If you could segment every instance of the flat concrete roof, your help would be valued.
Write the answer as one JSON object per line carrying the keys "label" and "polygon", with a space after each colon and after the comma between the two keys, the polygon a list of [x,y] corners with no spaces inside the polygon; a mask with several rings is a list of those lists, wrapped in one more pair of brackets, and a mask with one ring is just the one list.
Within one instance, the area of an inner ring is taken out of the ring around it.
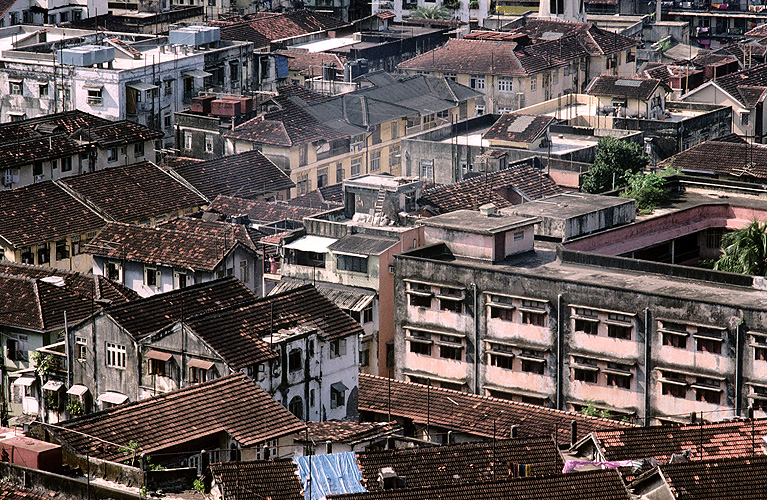
{"label": "flat concrete roof", "polygon": [[421,181],[417,178],[401,177],[385,175],[364,175],[360,177],[349,179],[343,181],[344,186],[376,189],[380,187],[395,189],[410,184],[415,184]]}
{"label": "flat concrete roof", "polygon": [[421,220],[422,224],[429,227],[442,228],[481,234],[494,234],[532,225],[540,221],[538,217],[526,217],[514,215],[502,215],[486,216],[477,211],[469,210],[459,210],[452,212]]}
{"label": "flat concrete roof", "polygon": [[632,199],[594,194],[580,193],[564,193],[551,196],[546,198],[501,209],[501,213],[511,215],[545,217],[564,219],[574,218],[608,208],[635,203]]}

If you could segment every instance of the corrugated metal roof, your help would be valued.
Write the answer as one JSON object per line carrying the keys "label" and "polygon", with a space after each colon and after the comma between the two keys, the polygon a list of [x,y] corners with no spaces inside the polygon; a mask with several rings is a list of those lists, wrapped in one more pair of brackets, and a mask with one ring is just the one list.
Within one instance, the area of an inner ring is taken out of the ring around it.
{"label": "corrugated metal roof", "polygon": [[[354,311],[359,312],[369,306],[376,296],[375,291],[357,287],[352,287],[338,284],[322,283],[315,283],[314,286],[319,292],[338,307],[346,311]],[[274,295],[297,288],[306,284],[306,282],[283,278],[268,295]]]}
{"label": "corrugated metal roof", "polygon": [[362,234],[350,234],[340,239],[328,246],[329,251],[337,253],[346,253],[368,255],[379,255],[400,242],[399,240],[379,237]]}

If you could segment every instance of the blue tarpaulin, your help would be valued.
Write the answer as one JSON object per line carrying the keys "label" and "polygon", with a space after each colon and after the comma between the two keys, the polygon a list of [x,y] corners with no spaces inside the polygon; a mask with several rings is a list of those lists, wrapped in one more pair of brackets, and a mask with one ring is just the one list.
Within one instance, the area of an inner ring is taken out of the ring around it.
{"label": "blue tarpaulin", "polygon": [[334,494],[367,492],[361,483],[361,474],[353,452],[316,455],[311,457],[312,480],[311,489],[309,483],[309,470],[310,456],[294,457],[304,489],[305,500],[320,500],[329,495]]}

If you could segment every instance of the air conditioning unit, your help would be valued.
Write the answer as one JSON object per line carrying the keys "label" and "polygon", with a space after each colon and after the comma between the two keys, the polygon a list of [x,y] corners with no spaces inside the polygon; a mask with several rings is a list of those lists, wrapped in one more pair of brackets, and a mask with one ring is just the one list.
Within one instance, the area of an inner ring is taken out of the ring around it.
{"label": "air conditioning unit", "polygon": [[34,178],[35,182],[37,182],[41,181],[45,179],[45,175],[43,174],[38,174],[40,175],[35,175]]}

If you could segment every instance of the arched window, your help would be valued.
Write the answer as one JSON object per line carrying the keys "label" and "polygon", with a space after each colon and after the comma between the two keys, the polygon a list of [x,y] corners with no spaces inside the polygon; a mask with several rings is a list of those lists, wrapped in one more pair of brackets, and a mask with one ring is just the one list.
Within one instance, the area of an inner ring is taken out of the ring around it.
{"label": "arched window", "polygon": [[303,413],[304,407],[302,398],[299,396],[294,396],[290,401],[288,407],[289,411],[295,415],[299,419],[303,420]]}

